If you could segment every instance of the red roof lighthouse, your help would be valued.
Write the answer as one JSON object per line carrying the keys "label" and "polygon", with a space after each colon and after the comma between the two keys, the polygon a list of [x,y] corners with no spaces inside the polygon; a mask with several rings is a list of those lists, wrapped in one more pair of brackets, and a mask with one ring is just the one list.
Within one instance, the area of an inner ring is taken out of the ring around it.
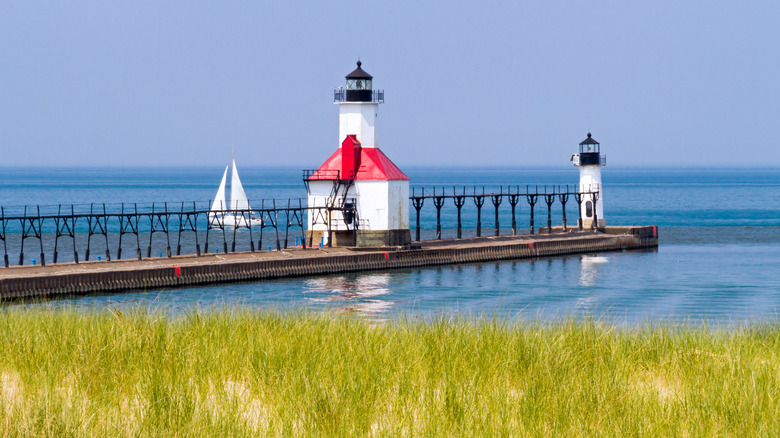
{"label": "red roof lighthouse", "polygon": [[362,63],[358,61],[356,69],[346,76],[346,88],[340,87],[334,93],[334,102],[339,105],[339,147],[318,169],[305,173],[305,179],[309,192],[309,232],[311,238],[321,237],[323,243],[344,245],[348,240],[354,245],[406,245],[410,242],[408,205],[409,179],[379,148],[376,132],[376,122],[379,104],[384,103],[384,91],[373,90],[373,77],[362,69]]}

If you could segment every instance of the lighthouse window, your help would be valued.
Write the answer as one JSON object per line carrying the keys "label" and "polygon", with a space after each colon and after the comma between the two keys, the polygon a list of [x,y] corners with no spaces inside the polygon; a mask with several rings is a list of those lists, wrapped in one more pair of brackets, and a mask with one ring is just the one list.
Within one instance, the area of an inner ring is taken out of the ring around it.
{"label": "lighthouse window", "polygon": [[586,204],[586,217],[592,217],[593,215],[592,201],[587,201]]}
{"label": "lighthouse window", "polygon": [[371,81],[366,79],[351,79],[347,81],[347,90],[371,90]]}

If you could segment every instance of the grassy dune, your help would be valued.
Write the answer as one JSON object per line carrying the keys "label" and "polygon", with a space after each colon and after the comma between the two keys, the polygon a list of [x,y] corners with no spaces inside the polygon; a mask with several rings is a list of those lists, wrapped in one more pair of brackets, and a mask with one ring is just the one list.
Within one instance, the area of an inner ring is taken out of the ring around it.
{"label": "grassy dune", "polygon": [[0,309],[0,436],[245,436],[250,435],[473,436],[662,436],[773,435],[780,431],[780,325],[771,324],[730,331],[662,326],[620,331],[596,321],[573,321],[553,324],[519,323],[508,325],[500,321],[436,320],[425,322],[394,322],[377,326],[356,319],[326,315],[259,313],[239,310],[216,313],[193,312],[177,319],[142,310],[130,313],[35,309]]}

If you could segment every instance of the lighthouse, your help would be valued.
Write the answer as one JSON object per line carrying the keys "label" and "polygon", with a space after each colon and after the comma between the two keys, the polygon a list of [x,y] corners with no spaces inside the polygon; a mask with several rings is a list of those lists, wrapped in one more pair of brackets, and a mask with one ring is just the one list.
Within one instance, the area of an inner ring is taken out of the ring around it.
{"label": "lighthouse", "polygon": [[603,194],[601,176],[601,167],[606,165],[606,156],[600,154],[600,143],[593,138],[589,131],[586,139],[579,143],[579,154],[572,155],[571,160],[575,166],[579,167],[580,173],[579,190],[583,195],[580,207],[580,214],[583,228],[600,228],[605,226],[605,220],[603,212]]}
{"label": "lighthouse", "polygon": [[317,170],[303,172],[308,194],[308,237],[314,245],[321,243],[330,246],[407,246],[411,240],[409,225],[409,178],[380,150],[376,129],[379,105],[384,103],[384,90],[373,90],[373,77],[362,69],[362,63],[358,60],[357,68],[345,77],[347,83],[334,91],[334,103],[339,105],[339,147]]}

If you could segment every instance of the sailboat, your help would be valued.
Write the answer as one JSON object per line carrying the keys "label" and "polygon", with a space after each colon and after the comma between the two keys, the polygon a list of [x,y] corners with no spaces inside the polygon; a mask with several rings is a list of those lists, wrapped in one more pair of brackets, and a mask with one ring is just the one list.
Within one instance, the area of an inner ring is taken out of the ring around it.
{"label": "sailboat", "polygon": [[225,194],[227,173],[230,166],[226,166],[223,176],[208,215],[208,220],[212,226],[221,226],[237,228],[241,227],[262,226],[262,219],[255,217],[252,213],[248,200],[239,177],[234,158],[232,159],[232,168],[230,198],[230,203],[226,202]]}

